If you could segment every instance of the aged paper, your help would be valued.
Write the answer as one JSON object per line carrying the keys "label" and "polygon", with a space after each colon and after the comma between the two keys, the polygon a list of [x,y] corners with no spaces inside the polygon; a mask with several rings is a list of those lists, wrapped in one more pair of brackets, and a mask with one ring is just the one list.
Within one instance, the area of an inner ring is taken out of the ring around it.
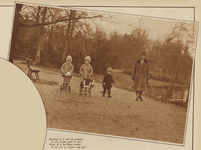
{"label": "aged paper", "polygon": [[[117,148],[124,149],[130,149],[134,147],[138,149],[149,149],[147,148],[152,145],[154,149],[160,149],[162,148],[167,149],[165,148],[170,149],[167,147],[162,146],[164,145],[157,145],[153,143],[152,143],[146,147],[147,146],[143,146],[142,147],[143,143],[139,145],[140,142],[132,141],[134,142],[123,140],[124,142],[123,143],[121,139],[112,138],[112,139],[105,137],[101,138],[94,135],[82,135],[83,140],[83,148],[87,149],[95,149],[97,146],[97,149],[119,149]],[[196,132],[194,132],[195,137],[194,140],[195,144],[198,144],[193,147],[195,149],[199,149],[199,142],[198,142],[200,137],[199,130],[200,124],[199,113],[200,115],[199,104],[200,102],[197,100],[199,95],[198,92],[200,87],[198,83],[200,83],[198,78],[196,78],[195,83],[197,83],[195,86],[195,103],[194,107],[195,111],[194,110],[195,115],[194,130],[195,128]],[[200,21],[199,18],[201,18],[199,15],[201,11],[199,5],[197,4],[191,3],[187,1],[175,1],[177,2],[171,3],[166,2],[159,4],[161,3],[157,3],[156,5],[179,6],[192,6],[196,8],[195,11],[195,21]],[[154,7],[154,2],[151,4],[147,0],[146,4],[141,2],[136,2],[138,3],[133,4],[133,2],[128,1],[121,3],[122,2],[115,4],[118,5],[143,5],[148,6],[146,5],[153,5]],[[85,5],[105,5],[101,3],[100,1],[95,3],[93,0],[93,2],[89,1],[88,3],[86,2],[87,3],[81,2],[83,3],[77,2],[76,4],[73,2],[69,2],[71,6],[74,5],[74,6]],[[64,133],[60,131],[48,130],[47,136],[53,137],[56,135],[60,136],[61,135],[65,137],[65,133]],[[51,1],[47,3],[44,0],[44,4],[57,5],[68,5],[64,2],[55,3],[54,1]],[[196,64],[197,64],[198,59],[200,54],[199,51],[200,43],[198,43],[198,46],[196,52]],[[199,66],[196,65],[196,66],[195,74],[196,73],[195,77],[198,77],[199,71],[200,71]],[[135,12],[133,14],[146,15],[141,13],[142,12],[146,12],[138,8],[139,10]],[[129,13],[125,7],[124,9],[126,10],[117,9],[116,12]],[[191,103],[191,110],[189,115],[192,116],[193,114],[192,109],[193,111],[193,103]],[[79,139],[79,132],[78,134],[74,133],[68,133],[67,137],[68,136],[72,134],[73,134],[74,137],[76,135]],[[9,7],[8,16],[12,17],[12,11]],[[9,5],[13,2],[9,3],[8,2],[8,1],[4,2],[1,3],[4,5]],[[90,141],[94,140],[94,138],[98,138],[97,143],[95,142],[91,143]],[[186,20],[191,20],[193,16],[188,16],[190,17]],[[192,148],[191,142],[188,146],[188,148]],[[2,57],[6,58],[6,56],[5,52],[2,56]],[[182,147],[176,147],[173,149],[180,149]],[[33,1],[33,3],[40,3],[42,2]],[[167,14],[162,14],[164,15],[159,17],[165,17],[166,15]],[[98,10],[103,10],[103,7],[102,9],[98,8],[95,9]],[[106,5],[113,5],[115,5],[111,3],[107,4]],[[191,133],[186,133],[188,138],[188,134],[191,135]],[[102,141],[100,146],[99,141]],[[93,9],[93,7],[89,8],[87,9]],[[106,8],[106,11],[108,11],[108,8]],[[6,17],[7,20],[10,17]],[[132,10],[130,10],[132,15]],[[172,18],[173,14],[170,18]],[[189,119],[191,119],[190,116]],[[154,17],[154,12],[153,15]],[[9,34],[8,37],[9,39]],[[199,42],[199,37],[198,40]]]}
{"label": "aged paper", "polygon": [[[4,141],[1,145],[1,149],[30,149],[30,144],[32,148],[39,149],[44,146],[44,140],[46,136],[46,115],[44,109],[43,103],[41,97],[39,93],[35,87],[26,75],[17,67],[11,63],[6,60],[7,59],[0,58],[1,76],[0,82],[1,82],[0,86],[1,94],[0,98],[1,103],[0,107],[1,111],[1,140]],[[38,144],[35,145],[33,141],[34,141]]]}

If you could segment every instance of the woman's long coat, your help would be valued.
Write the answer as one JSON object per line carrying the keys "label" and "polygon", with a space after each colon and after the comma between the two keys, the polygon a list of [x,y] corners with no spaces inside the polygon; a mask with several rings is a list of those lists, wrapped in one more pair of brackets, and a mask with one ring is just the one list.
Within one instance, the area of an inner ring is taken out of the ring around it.
{"label": "woman's long coat", "polygon": [[135,91],[145,91],[147,87],[147,80],[149,77],[149,66],[147,58],[146,60],[145,58],[143,64],[141,64],[141,59],[138,59],[135,63],[134,68],[132,74],[133,79],[134,77],[134,85],[133,87]]}

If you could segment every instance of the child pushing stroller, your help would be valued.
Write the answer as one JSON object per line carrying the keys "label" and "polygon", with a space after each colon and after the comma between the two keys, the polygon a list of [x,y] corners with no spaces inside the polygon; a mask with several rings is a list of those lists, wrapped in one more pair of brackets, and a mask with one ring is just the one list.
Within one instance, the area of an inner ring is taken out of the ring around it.
{"label": "child pushing stroller", "polygon": [[84,59],[85,63],[81,66],[79,73],[80,71],[81,80],[80,85],[80,89],[79,93],[80,92],[79,94],[81,95],[84,88],[84,92],[86,96],[88,93],[90,97],[91,93],[91,89],[93,86],[93,78],[92,80],[93,73],[93,69],[91,65],[90,64],[91,60],[90,56],[88,56]]}
{"label": "child pushing stroller", "polygon": [[105,95],[107,89],[108,93],[108,97],[111,98],[111,93],[112,83],[114,83],[115,85],[115,83],[112,76],[113,69],[110,67],[105,71],[108,73],[104,76],[103,81],[103,98]]}
{"label": "child pushing stroller", "polygon": [[72,77],[72,74],[74,70],[74,68],[72,64],[72,58],[69,54],[66,59],[66,62],[61,66],[62,78],[62,85],[60,87],[60,91],[65,90],[67,91],[68,89],[70,93],[71,90],[70,81]]}

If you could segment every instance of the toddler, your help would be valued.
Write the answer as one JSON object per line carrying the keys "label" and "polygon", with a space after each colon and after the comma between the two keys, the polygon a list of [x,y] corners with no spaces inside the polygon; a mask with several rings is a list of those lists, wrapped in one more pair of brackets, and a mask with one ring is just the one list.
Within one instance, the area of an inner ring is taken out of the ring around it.
{"label": "toddler", "polygon": [[106,72],[108,73],[104,76],[103,81],[103,98],[105,95],[107,89],[108,93],[108,97],[111,98],[111,94],[110,96],[111,93],[112,83],[116,84],[115,83],[112,76],[113,69],[110,67],[109,67]]}
{"label": "toddler", "polygon": [[65,82],[65,80],[69,80],[67,79],[72,78],[72,74],[74,70],[74,68],[72,64],[72,58],[69,54],[66,59],[66,62],[61,66],[61,70],[64,83],[63,81],[63,87],[66,91],[67,90],[67,86],[69,84]]}
{"label": "toddler", "polygon": [[[79,71],[81,76],[82,76],[85,81],[87,81],[87,83],[91,81],[92,80],[93,70],[92,66],[90,65],[91,61],[91,60],[90,56],[87,56],[87,58],[86,56],[84,60],[85,62],[81,67]],[[82,83],[81,81],[80,86],[83,87],[83,82]],[[87,88],[85,88],[85,94],[86,96],[86,92]]]}

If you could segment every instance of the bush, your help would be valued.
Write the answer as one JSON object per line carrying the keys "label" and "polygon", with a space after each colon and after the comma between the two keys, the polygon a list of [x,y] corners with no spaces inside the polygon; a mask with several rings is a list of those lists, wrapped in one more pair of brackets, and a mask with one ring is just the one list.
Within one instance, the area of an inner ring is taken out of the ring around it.
{"label": "bush", "polygon": [[167,82],[171,80],[170,79],[168,76],[164,75],[162,80]]}
{"label": "bush", "polygon": [[163,75],[163,76],[159,74],[154,72],[150,72],[149,75],[151,79],[155,79],[156,80],[169,82],[171,80],[169,76],[167,75]]}
{"label": "bush", "polygon": [[150,78],[152,79],[156,79],[157,77],[157,76],[154,72],[150,72],[149,75]]}
{"label": "bush", "polygon": [[123,73],[127,74],[132,75],[132,70],[130,69],[125,69],[124,68]]}

